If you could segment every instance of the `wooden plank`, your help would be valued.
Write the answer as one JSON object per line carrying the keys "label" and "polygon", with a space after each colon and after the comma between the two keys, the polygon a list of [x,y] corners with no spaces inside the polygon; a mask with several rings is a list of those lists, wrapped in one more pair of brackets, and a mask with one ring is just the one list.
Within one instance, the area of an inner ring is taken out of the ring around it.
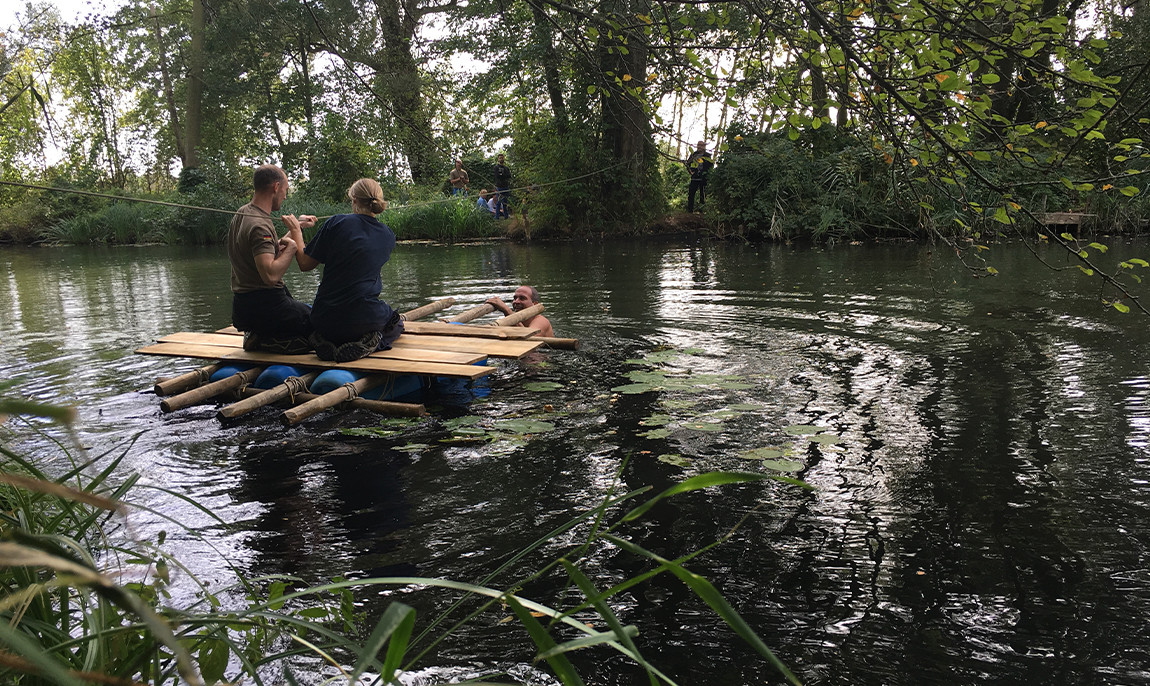
{"label": "wooden plank", "polygon": [[500,327],[479,325],[453,324],[438,322],[405,322],[405,333],[420,335],[430,334],[463,337],[493,338],[507,340],[515,340],[528,338],[538,335],[539,330],[523,327]]}
{"label": "wooden plank", "polygon": [[355,371],[444,376],[473,379],[490,374],[495,368],[485,366],[375,358],[371,357],[345,363],[334,363],[321,360],[313,354],[303,355],[282,355],[259,352],[233,351],[221,346],[178,343],[159,343],[138,349],[135,353],[144,354],[223,360],[233,362],[246,362],[264,364],[286,364],[310,368],[329,369],[346,369]]}
{"label": "wooden plank", "polygon": [[[538,335],[539,330],[525,327],[498,327],[491,325],[479,325],[451,324],[439,322],[404,321],[405,333],[417,335],[440,335],[458,337],[470,337],[509,340],[515,340],[526,339]],[[233,327],[227,327],[214,332],[222,334],[237,335],[241,333]]]}
{"label": "wooden plank", "polygon": [[[486,358],[486,354],[472,347],[455,349],[429,348],[415,346],[394,347],[390,350],[373,352],[368,356],[374,359],[389,359],[448,363],[455,364],[473,364]],[[160,343],[180,343],[217,346],[235,349],[242,348],[242,337],[228,334],[189,332],[177,332],[158,339]]]}
{"label": "wooden plank", "polygon": [[482,353],[490,357],[518,359],[541,347],[544,343],[541,339],[535,338],[523,340],[498,340],[467,337],[454,337],[434,335],[411,335],[403,334],[393,344],[394,349],[404,349],[409,348]]}

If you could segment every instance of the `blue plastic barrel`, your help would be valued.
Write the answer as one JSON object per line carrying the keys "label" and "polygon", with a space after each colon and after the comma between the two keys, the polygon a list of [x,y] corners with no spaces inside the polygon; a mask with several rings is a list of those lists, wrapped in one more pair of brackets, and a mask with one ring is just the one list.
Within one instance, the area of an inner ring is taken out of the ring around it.
{"label": "blue plastic barrel", "polygon": [[287,365],[271,365],[263,371],[252,385],[256,388],[263,389],[269,389],[281,385],[289,377],[301,375],[300,369]]}
{"label": "blue plastic barrel", "polygon": [[256,365],[251,364],[236,363],[223,366],[214,372],[209,379],[212,382],[218,381],[224,379],[241,372],[250,369]]}

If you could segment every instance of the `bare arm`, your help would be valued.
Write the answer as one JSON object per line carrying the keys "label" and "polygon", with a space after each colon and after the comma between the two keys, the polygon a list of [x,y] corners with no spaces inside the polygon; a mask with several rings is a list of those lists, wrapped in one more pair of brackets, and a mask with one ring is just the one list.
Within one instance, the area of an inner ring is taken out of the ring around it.
{"label": "bare arm", "polygon": [[512,314],[512,309],[503,301],[498,297],[491,297],[484,302],[490,304],[505,315],[508,315]]}
{"label": "bare arm", "polygon": [[255,262],[257,269],[264,284],[270,287],[274,287],[280,282],[287,271],[296,253],[296,242],[289,236],[285,236],[278,241],[279,254],[263,253],[255,255]]}
{"label": "bare arm", "polygon": [[306,272],[315,269],[320,263],[305,253],[306,244],[303,237],[302,229],[314,226],[316,222],[316,217],[311,215],[302,215],[298,218],[292,215],[284,215],[280,218],[288,228],[288,235],[296,244],[295,258],[300,270]]}

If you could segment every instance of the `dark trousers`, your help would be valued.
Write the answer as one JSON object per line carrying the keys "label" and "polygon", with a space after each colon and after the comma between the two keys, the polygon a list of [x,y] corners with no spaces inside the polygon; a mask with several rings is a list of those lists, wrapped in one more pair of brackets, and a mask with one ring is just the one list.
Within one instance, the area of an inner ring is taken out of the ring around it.
{"label": "dark trousers", "polygon": [[508,204],[509,200],[509,188],[497,188],[496,191],[497,195],[495,217],[497,218],[509,218]]}
{"label": "dark trousers", "polygon": [[705,205],[706,199],[706,179],[692,177],[689,184],[687,210],[689,214],[694,211],[696,192],[699,197],[699,205],[700,209]]}
{"label": "dark trousers", "polygon": [[272,288],[242,293],[234,293],[232,322],[239,331],[254,332],[265,337],[281,339],[309,335],[312,329],[310,318],[311,306],[293,299],[287,289]]}

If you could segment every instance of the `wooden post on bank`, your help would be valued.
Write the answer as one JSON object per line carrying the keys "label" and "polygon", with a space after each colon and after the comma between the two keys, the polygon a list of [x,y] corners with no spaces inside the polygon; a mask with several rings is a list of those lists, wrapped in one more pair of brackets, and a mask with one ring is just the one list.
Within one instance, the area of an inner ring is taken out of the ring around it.
{"label": "wooden post on bank", "polygon": [[291,426],[323,410],[333,407],[349,400],[356,399],[361,393],[387,381],[387,375],[372,375],[346,384],[328,393],[321,395],[298,406],[288,409],[281,415],[281,419],[285,426]]}
{"label": "wooden post on bank", "polygon": [[224,407],[218,411],[217,416],[221,421],[237,417],[288,397],[298,397],[306,392],[310,385],[320,373],[318,372],[312,372],[300,377],[288,377],[285,382],[270,389],[252,389],[255,393],[240,401]]}
{"label": "wooden post on bank", "polygon": [[157,396],[168,395],[199,386],[208,381],[213,373],[224,365],[218,362],[175,377],[157,380],[153,390]]}
{"label": "wooden post on bank", "polygon": [[207,384],[173,397],[161,401],[161,410],[166,413],[172,412],[204,401],[226,392],[248,384],[255,380],[264,369],[264,367],[256,367],[240,372],[226,378]]}
{"label": "wooden post on bank", "polygon": [[455,301],[454,298],[448,297],[411,310],[400,314],[405,321],[413,321],[441,311],[453,305]]}

